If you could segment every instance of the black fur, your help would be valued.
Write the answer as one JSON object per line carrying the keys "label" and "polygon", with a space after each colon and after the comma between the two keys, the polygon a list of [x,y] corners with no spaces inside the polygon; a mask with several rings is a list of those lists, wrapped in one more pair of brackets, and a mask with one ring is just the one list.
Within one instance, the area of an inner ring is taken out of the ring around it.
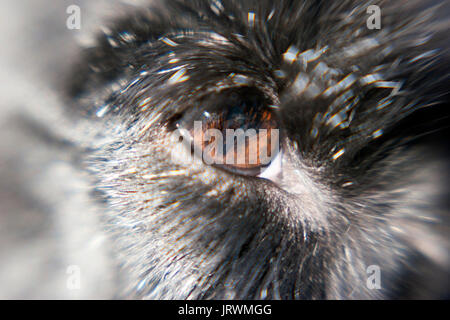
{"label": "black fur", "polygon": [[[93,198],[101,210],[102,224],[112,238],[111,251],[117,266],[117,281],[111,291],[117,298],[185,299],[287,299],[448,298],[448,143],[446,139],[448,115],[449,59],[446,37],[449,8],[442,3],[409,1],[401,4],[394,1],[157,1],[130,8],[123,15],[110,21],[97,36],[95,45],[83,50],[64,82],[64,118],[77,126],[59,129],[75,152],[79,169],[88,173]],[[206,98],[213,104],[223,93],[236,92],[243,87],[251,87],[276,106],[283,156],[282,174],[271,180],[237,175],[204,164],[184,165],[171,161],[172,143],[168,140],[175,121],[201,107]],[[382,27],[379,31],[366,28],[367,8],[371,3],[381,6]],[[380,265],[382,289],[372,290],[366,286],[369,265]],[[181,68],[188,80],[180,82],[169,80]],[[254,13],[254,20],[249,19],[248,12]],[[236,75],[245,81],[234,81]]]}

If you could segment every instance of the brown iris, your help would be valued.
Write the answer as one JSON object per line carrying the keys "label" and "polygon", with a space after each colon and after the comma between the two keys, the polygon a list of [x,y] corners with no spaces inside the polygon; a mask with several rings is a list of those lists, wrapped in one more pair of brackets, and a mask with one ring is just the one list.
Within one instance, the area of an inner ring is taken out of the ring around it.
{"label": "brown iris", "polygon": [[246,91],[234,92],[214,97],[215,102],[220,101],[219,105],[212,105],[210,100],[204,102],[205,106],[201,109],[201,113],[190,119],[184,126],[189,131],[192,138],[192,146],[195,154],[202,157],[205,163],[221,167],[239,173],[249,175],[256,175],[260,173],[262,168],[269,165],[278,150],[278,132],[274,113],[268,106],[267,100],[261,97],[262,94],[247,90]]}

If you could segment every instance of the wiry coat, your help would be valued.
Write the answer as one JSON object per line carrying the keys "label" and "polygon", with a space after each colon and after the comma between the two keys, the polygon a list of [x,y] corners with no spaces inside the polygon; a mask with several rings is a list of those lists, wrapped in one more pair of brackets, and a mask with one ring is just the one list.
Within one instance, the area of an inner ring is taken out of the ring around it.
{"label": "wiry coat", "polygon": [[[441,3],[409,1],[402,5],[389,1],[159,1],[128,7],[121,15],[108,22],[65,72],[60,98],[62,109],[56,124],[52,122],[46,141],[64,154],[63,161],[79,174],[90,191],[89,200],[79,199],[72,204],[90,202],[100,230],[110,238],[101,245],[107,248],[105,267],[113,280],[101,294],[122,298],[178,299],[316,299],[448,297],[448,167],[447,141],[443,138],[448,118],[449,57],[446,36],[449,9]],[[183,165],[172,160],[173,145],[169,138],[176,121],[206,104],[219,104],[223,96],[249,87],[275,105],[281,134],[282,171],[271,180],[237,175],[200,163]],[[377,4],[381,9],[381,30],[367,29],[367,6]],[[381,271],[381,289],[369,289],[367,267],[378,265]],[[95,265],[96,260],[83,263]]]}

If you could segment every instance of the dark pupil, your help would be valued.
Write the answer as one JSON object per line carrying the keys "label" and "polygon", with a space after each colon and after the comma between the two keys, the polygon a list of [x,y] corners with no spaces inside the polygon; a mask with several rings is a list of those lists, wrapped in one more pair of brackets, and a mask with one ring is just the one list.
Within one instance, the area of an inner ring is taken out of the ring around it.
{"label": "dark pupil", "polygon": [[233,106],[227,113],[227,115],[225,121],[225,127],[234,129],[239,128],[246,129],[248,126],[248,121],[245,114],[244,114],[246,106],[247,105],[241,105],[239,106]]}
{"label": "dark pupil", "polygon": [[[213,128],[221,130],[225,136],[225,129],[242,129],[244,130],[253,129],[257,130],[263,128],[268,129],[272,127],[270,123],[270,117],[267,117],[268,113],[261,110],[262,108],[261,103],[263,102],[256,99],[251,100],[239,101],[231,101],[233,104],[223,108],[220,113],[209,113],[209,116],[203,118],[203,124],[205,129],[209,128]],[[266,115],[265,119],[262,118]]]}

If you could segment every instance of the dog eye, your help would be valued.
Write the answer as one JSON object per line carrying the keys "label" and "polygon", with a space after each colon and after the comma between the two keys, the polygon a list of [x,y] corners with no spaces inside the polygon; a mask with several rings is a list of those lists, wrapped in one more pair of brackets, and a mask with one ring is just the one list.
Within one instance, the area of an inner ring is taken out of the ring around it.
{"label": "dog eye", "polygon": [[253,176],[259,175],[268,168],[279,151],[279,130],[276,118],[275,107],[271,106],[268,100],[255,90],[246,89],[238,91],[226,91],[201,100],[199,104],[192,107],[187,114],[177,123],[177,127],[184,129],[188,139],[184,140],[191,149],[191,153],[194,157],[202,159],[204,163],[238,174]]}

